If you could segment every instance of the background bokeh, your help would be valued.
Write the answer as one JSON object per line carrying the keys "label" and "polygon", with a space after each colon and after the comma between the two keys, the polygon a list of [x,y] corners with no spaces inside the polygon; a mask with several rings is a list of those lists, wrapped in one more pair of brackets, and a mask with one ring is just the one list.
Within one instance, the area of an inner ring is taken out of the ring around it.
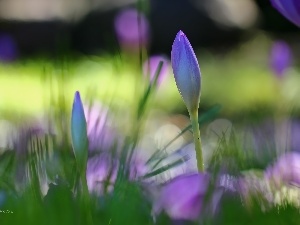
{"label": "background bokeh", "polygon": [[[223,106],[221,114],[232,119],[243,118],[245,114],[265,116],[279,107],[288,108],[298,115],[299,104],[297,100],[298,93],[297,86],[299,80],[297,56],[299,47],[297,40],[299,36],[299,30],[275,10],[268,0],[257,1],[251,0],[197,0],[141,0],[137,1],[125,0],[104,1],[104,0],[77,1],[59,0],[54,1],[18,0],[0,0],[0,97],[0,112],[9,115],[13,112],[29,115],[40,113],[51,104],[50,97],[64,95],[69,103],[75,90],[80,90],[84,96],[92,95],[103,102],[120,105],[135,101],[135,83],[140,82],[144,72],[143,65],[150,56],[162,56],[169,60],[171,47],[176,33],[181,29],[185,32],[197,54],[203,77],[202,93],[200,111],[218,103]],[[175,86],[171,68],[158,91],[159,96],[153,104],[171,112],[186,113]],[[291,59],[283,78],[278,79],[270,66],[271,47],[278,40],[284,41],[291,50]]]}

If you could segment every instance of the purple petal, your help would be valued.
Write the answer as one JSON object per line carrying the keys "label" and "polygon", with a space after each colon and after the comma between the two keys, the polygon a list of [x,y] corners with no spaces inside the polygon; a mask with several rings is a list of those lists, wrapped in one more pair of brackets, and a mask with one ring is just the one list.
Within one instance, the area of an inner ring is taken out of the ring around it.
{"label": "purple petal", "polygon": [[161,212],[163,209],[172,219],[183,219],[192,220],[197,219],[201,212],[203,207],[203,202],[209,183],[209,177],[204,174],[197,173],[197,174],[186,175],[180,176],[174,179],[163,187],[157,202],[154,205],[154,212],[157,213]]}
{"label": "purple petal", "polygon": [[113,189],[114,184],[117,176],[118,166],[118,162],[114,159],[108,154],[101,154],[100,156],[89,159],[87,166],[86,176],[88,188],[90,192],[100,195],[101,195],[107,192],[111,192]]}
{"label": "purple petal", "polygon": [[147,20],[145,16],[140,12],[134,9],[127,9],[122,11],[116,16],[115,21],[115,30],[119,41],[122,46],[133,48],[139,48],[140,45],[144,46],[147,45],[149,37],[149,25]]}
{"label": "purple petal", "polygon": [[[103,152],[99,154],[88,160],[86,174],[87,182],[89,191],[95,194],[100,195],[113,191],[114,185],[116,180],[119,167],[120,160],[118,156],[111,152]],[[129,173],[128,180],[136,180],[142,176],[145,175],[148,170],[144,160],[140,156],[134,155],[131,161],[127,164],[129,167]]]}
{"label": "purple petal", "polygon": [[300,186],[300,153],[293,152],[289,153],[288,153],[281,156],[280,157],[274,165],[274,166],[268,168],[265,173],[267,178],[272,179],[275,183],[275,184],[279,185],[283,183],[286,184],[290,184],[298,186]]}
{"label": "purple petal", "polygon": [[93,103],[90,107],[84,106],[84,110],[86,118],[87,126],[87,131],[89,143],[89,150],[92,151],[103,151],[110,150],[117,141],[117,135],[115,130],[110,126],[109,125],[111,121],[111,119],[109,116],[109,109],[106,107],[98,103]]}
{"label": "purple petal", "polygon": [[292,56],[292,55],[291,51],[289,47],[286,43],[282,41],[277,41],[279,42],[275,42],[272,47],[270,57],[270,66],[276,76],[277,75],[278,77],[282,77],[285,73],[287,69],[291,66]]}
{"label": "purple petal", "polygon": [[163,63],[162,67],[158,76],[157,84],[160,85],[166,77],[168,73],[169,61],[166,57],[157,55],[156,56],[152,56],[145,62],[143,67],[143,71],[145,75],[150,75],[150,81],[154,81],[152,80],[154,79],[160,62],[162,61]]}
{"label": "purple petal", "polygon": [[271,3],[273,6],[275,8],[284,16],[293,23],[299,27],[300,25],[300,1],[298,0],[271,0]]}

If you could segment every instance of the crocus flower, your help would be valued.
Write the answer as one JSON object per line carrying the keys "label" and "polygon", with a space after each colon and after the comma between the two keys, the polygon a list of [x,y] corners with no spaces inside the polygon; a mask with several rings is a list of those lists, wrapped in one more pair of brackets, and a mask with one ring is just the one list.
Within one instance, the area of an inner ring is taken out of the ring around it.
{"label": "crocus flower", "polygon": [[117,176],[118,164],[117,160],[113,158],[110,154],[104,153],[100,155],[89,159],[87,166],[86,176],[89,192],[99,195],[101,195],[107,192],[111,192]]}
{"label": "crocus flower", "polygon": [[[114,186],[117,176],[118,171],[120,164],[120,160],[118,156],[111,152],[103,152],[97,155],[96,155],[88,160],[86,174],[87,183],[89,191],[90,192],[97,195],[101,195],[113,191]],[[128,179],[134,181],[132,180],[136,180],[144,175],[148,172],[148,168],[146,167],[145,162],[140,156],[134,155],[130,163],[128,161],[129,170],[129,174]]]}
{"label": "crocus flower", "polygon": [[284,16],[293,23],[299,27],[300,27],[300,1],[298,0],[271,0],[271,3],[273,6],[275,8]]}
{"label": "crocus flower", "polygon": [[145,75],[149,75],[150,76],[150,80],[152,83],[154,79],[160,62],[164,63],[163,64],[157,79],[157,84],[160,85],[166,77],[168,73],[169,64],[169,60],[166,57],[158,55],[154,55],[156,56],[152,56],[144,63],[143,67],[143,71]]}
{"label": "crocus flower", "polygon": [[76,91],[74,98],[72,111],[71,122],[71,132],[73,149],[78,167],[81,172],[85,169],[88,153],[88,148],[87,127],[86,122],[83,105],[78,91]]}
{"label": "crocus flower", "polygon": [[87,124],[87,131],[89,146],[89,151],[104,151],[109,150],[115,145],[119,138],[118,138],[115,130],[110,125],[112,118],[109,117],[109,109],[100,103],[95,102],[89,106],[84,106],[84,110]]}
{"label": "crocus flower", "polygon": [[209,184],[209,178],[206,174],[198,173],[187,175],[178,176],[174,179],[163,187],[157,199],[158,199],[154,205],[153,212],[156,214],[164,211],[173,219],[194,220],[198,218],[203,209],[204,201]]}
{"label": "crocus flower", "polygon": [[192,47],[189,41],[183,32],[179,31],[177,34],[172,46],[171,57],[171,61],[176,83],[180,93],[188,109],[189,113],[197,111],[199,104],[200,100],[201,80],[201,75],[197,59]]}
{"label": "crocus flower", "polygon": [[172,46],[171,57],[172,66],[175,79],[178,89],[185,103],[189,113],[191,121],[193,132],[198,171],[203,172],[204,170],[203,155],[202,150],[200,133],[198,119],[198,111],[200,99],[201,83],[201,75],[200,70],[196,56],[191,45],[189,41],[183,32],[179,31],[177,34]]}
{"label": "crocus flower", "polygon": [[139,49],[140,46],[144,47],[147,46],[149,37],[149,25],[147,20],[145,16],[140,12],[134,9],[126,9],[122,11],[116,16],[115,21],[116,22],[114,22],[116,34],[120,44],[124,47],[128,49]]}
{"label": "crocus flower", "polygon": [[18,54],[17,51],[16,43],[15,42],[11,36],[7,34],[0,34],[0,61],[7,62],[15,60]]}
{"label": "crocus flower", "polygon": [[267,169],[265,173],[266,177],[267,178],[272,180],[275,184],[279,186],[281,184],[288,184],[298,186],[300,187],[300,153],[295,152],[291,152],[283,155],[279,158],[275,164]]}
{"label": "crocus flower", "polygon": [[[50,153],[48,150],[44,149],[44,146],[39,144],[36,145],[32,143],[39,143],[45,136],[49,134],[45,127],[41,123],[36,122],[28,124],[23,124],[14,131],[16,132],[11,134],[12,142],[12,149],[14,149],[16,153],[16,166],[17,164],[16,173],[16,179],[15,183],[22,188],[22,184],[26,184],[28,177],[30,180],[30,175],[29,177],[25,175],[29,170],[27,161],[30,153],[36,153],[39,159],[37,163],[42,163],[45,159],[45,157],[48,157]],[[41,171],[39,171],[39,175],[43,175]],[[41,183],[43,178],[39,177]]]}
{"label": "crocus flower", "polygon": [[290,49],[288,45],[283,41],[278,41],[274,43],[271,50],[270,59],[270,67],[276,76],[280,78],[285,74],[286,70],[290,67],[292,59],[292,54]]}

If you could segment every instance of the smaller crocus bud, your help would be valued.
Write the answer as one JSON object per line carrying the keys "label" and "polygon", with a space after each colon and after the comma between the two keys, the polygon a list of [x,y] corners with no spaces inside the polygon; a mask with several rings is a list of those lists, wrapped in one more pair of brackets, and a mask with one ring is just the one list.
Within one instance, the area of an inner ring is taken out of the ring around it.
{"label": "smaller crocus bud", "polygon": [[174,75],[177,86],[182,97],[188,109],[189,113],[193,113],[198,110],[200,100],[201,80],[201,75],[200,70],[196,56],[191,45],[189,41],[183,32],[179,31],[177,34],[172,46],[171,57],[171,61]]}
{"label": "smaller crocus bud", "polygon": [[278,41],[273,44],[270,55],[270,67],[276,76],[280,78],[284,76],[287,69],[290,67],[292,59],[292,54],[290,49],[288,45],[283,41]]}
{"label": "smaller crocus bud", "polygon": [[271,3],[273,6],[275,8],[285,17],[297,26],[300,27],[300,1],[298,0],[271,0]]}
{"label": "smaller crocus bud", "polygon": [[88,146],[87,127],[83,105],[78,91],[76,91],[75,94],[73,104],[71,120],[71,132],[73,149],[79,171],[82,172],[85,170],[87,161],[88,151]]}

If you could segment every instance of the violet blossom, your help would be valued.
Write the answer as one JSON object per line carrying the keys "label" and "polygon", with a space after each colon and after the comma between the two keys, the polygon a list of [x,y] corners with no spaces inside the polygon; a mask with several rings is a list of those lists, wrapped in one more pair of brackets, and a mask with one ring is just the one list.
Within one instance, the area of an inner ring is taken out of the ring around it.
{"label": "violet blossom", "polygon": [[275,185],[279,186],[282,184],[287,184],[296,186],[300,187],[300,153],[296,152],[292,152],[281,155],[278,159],[273,166],[271,166],[266,170],[265,175],[266,177],[275,183]]}
{"label": "violet blossom", "polygon": [[117,37],[121,46],[129,50],[136,50],[140,48],[141,47],[146,47],[148,43],[149,39],[149,25],[146,17],[140,12],[139,12],[135,9],[126,9],[122,11],[116,16],[114,24]]}
{"label": "violet blossom", "polygon": [[115,130],[111,125],[111,117],[109,117],[109,109],[100,103],[95,102],[88,106],[84,105],[84,111],[86,119],[87,125],[87,132],[89,144],[89,152],[100,151],[104,151],[112,149],[114,145],[120,142],[119,138]]}
{"label": "violet blossom", "polygon": [[204,199],[206,195],[209,184],[209,179],[208,175],[201,173],[194,173],[196,174],[182,175],[177,177],[162,187],[161,191],[154,205],[153,210],[153,214],[158,214],[164,210],[172,219],[194,220],[198,218],[200,214],[204,209]]}
{"label": "violet blossom", "polygon": [[171,57],[171,61],[176,84],[181,95],[186,105],[189,112],[190,113],[198,110],[200,100],[201,82],[201,74],[197,59],[193,49],[188,39],[185,34],[181,30],[177,34],[172,46]]}
{"label": "violet blossom", "polygon": [[298,0],[271,0],[271,3],[273,6],[275,8],[285,17],[293,23],[299,27],[300,27],[300,1]]}
{"label": "violet blossom", "polygon": [[[120,158],[118,154],[114,154],[111,152],[103,152],[92,157],[88,160],[87,167],[86,176],[89,192],[98,195],[102,195],[113,191],[115,182],[116,182],[118,171],[120,167]],[[127,178],[131,181],[135,181],[146,174],[148,171],[146,164],[142,157],[141,157],[136,154],[135,153],[130,162],[126,162],[126,165],[129,165],[129,174]]]}
{"label": "violet blossom", "polygon": [[284,76],[287,70],[291,66],[292,56],[291,50],[286,42],[282,41],[278,41],[273,44],[270,55],[270,67],[276,76],[280,78]]}
{"label": "violet blossom", "polygon": [[165,80],[167,76],[169,71],[168,72],[170,62],[169,61],[165,56],[155,55],[156,56],[152,56],[144,63],[143,67],[143,71],[144,75],[149,76],[150,80],[150,82],[153,82],[154,79],[160,62],[163,62],[162,67],[158,75],[157,80],[157,84],[159,85]]}

